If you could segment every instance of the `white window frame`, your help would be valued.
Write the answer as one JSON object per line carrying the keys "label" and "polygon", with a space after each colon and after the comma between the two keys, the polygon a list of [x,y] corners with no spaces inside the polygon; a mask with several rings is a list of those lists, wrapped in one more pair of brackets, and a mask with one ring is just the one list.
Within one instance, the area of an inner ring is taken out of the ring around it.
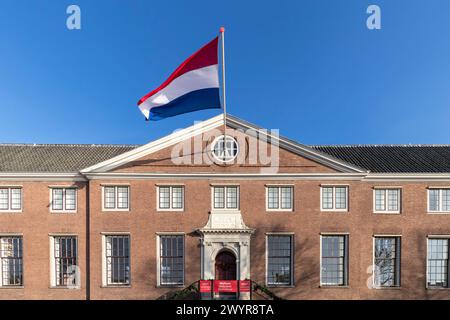
{"label": "white window frame", "polygon": [[[238,142],[237,141],[234,136],[228,135],[222,135],[215,138],[211,145],[211,152],[213,157],[216,162],[221,163],[225,163],[225,164],[233,162],[237,157],[240,151]],[[215,154],[214,150],[216,146],[220,139],[224,139],[224,145],[226,148],[226,144],[227,140],[231,140],[235,143],[236,147],[236,154],[230,158],[226,160],[221,159]]]}
{"label": "white window frame", "polygon": [[[320,188],[320,207],[322,212],[348,212],[349,204],[349,186],[347,185],[338,185],[332,184],[334,185],[321,185]],[[336,209],[336,188],[345,188],[346,190],[346,208],[340,209]],[[323,208],[323,189],[326,188],[331,188],[333,189],[332,196],[332,208]]]}
{"label": "white window frame", "polygon": [[[266,185],[266,201],[265,199],[266,205],[266,211],[271,212],[293,212],[294,210],[294,190],[295,190],[293,185]],[[291,190],[291,199],[290,208],[281,209],[281,205],[281,197],[282,199],[281,190],[283,188],[290,188]],[[278,208],[269,208],[269,188],[278,188]]]}
{"label": "white window frame", "polygon": [[[124,288],[131,287],[132,279],[132,240],[130,232],[101,232],[102,252],[102,287],[104,288],[119,287]],[[106,238],[109,236],[129,236],[129,279],[128,283],[124,284],[108,284],[107,264],[107,260],[106,255],[107,254],[106,247]]]}
{"label": "white window frame", "polygon": [[[294,270],[295,264],[295,232],[267,232],[265,235],[265,283],[267,287],[295,287],[295,268]],[[268,250],[268,240],[269,236],[291,236],[291,275],[290,284],[268,284],[268,275],[269,259]]]}
{"label": "white window frame", "polygon": [[[8,209],[0,209],[0,213],[21,213],[23,210],[23,190],[22,186],[0,186],[0,189],[7,189],[8,191]],[[11,209],[12,197],[12,189],[19,189],[20,191],[20,201],[21,199],[20,205],[20,209]]]}
{"label": "white window frame", "polygon": [[[211,210],[214,211],[239,211],[240,209],[240,185],[225,185],[219,184],[217,185],[212,185],[211,190]],[[235,208],[228,208],[227,195],[228,191],[228,187],[237,188],[237,207]],[[215,208],[214,203],[215,205],[215,196],[214,192],[216,187],[222,188],[223,186],[224,190],[224,208]]]}
{"label": "white window frame", "polygon": [[447,265],[447,274],[448,272],[447,279],[447,287],[430,286],[428,285],[429,273],[428,274],[429,268],[429,240],[447,240],[448,242],[448,253],[446,254],[450,255],[450,235],[429,235],[427,236],[427,240],[426,247],[427,245],[426,260],[426,272],[425,283],[426,289],[431,290],[449,290],[450,288],[450,258],[448,259],[449,265]]}
{"label": "white window frame", "polygon": [[[402,261],[402,235],[382,234],[377,234],[372,236],[372,288],[380,290],[391,289],[396,289],[401,288],[401,283],[402,265],[401,267]],[[376,238],[396,238],[396,251],[398,251],[398,259],[400,260],[395,262],[398,264],[398,271],[396,268],[396,273],[398,285],[390,286],[377,286],[375,283],[376,279],[375,278],[376,265],[375,264],[375,246]]]}
{"label": "white window frame", "polygon": [[[184,211],[185,205],[185,189],[184,185],[158,185],[157,188],[156,197],[157,211],[177,211],[179,212]],[[182,207],[180,208],[172,208],[173,202],[172,204],[173,194],[173,188],[181,188],[182,190]],[[161,186],[163,188],[169,188],[169,208],[161,208],[160,205],[160,190]]]}
{"label": "white window frame", "polygon": [[[375,187],[373,190],[373,212],[379,214],[399,214],[401,213],[402,205],[401,207],[402,201],[402,189],[397,187]],[[390,210],[388,210],[388,206],[389,200],[388,198],[389,190],[397,190],[398,192],[398,205],[397,203],[398,210],[394,211]],[[384,191],[385,209],[386,210],[377,210],[376,207],[376,192],[381,190]]]}
{"label": "white window frame", "polygon": [[[450,187],[428,187],[427,190],[427,213],[430,214],[450,214],[450,210],[444,211],[442,211],[442,190],[450,190]],[[438,190],[439,192],[439,210],[433,210],[435,211],[430,210],[430,191],[432,190]]]}
{"label": "white window frame", "polygon": [[[76,213],[78,208],[78,188],[76,187],[67,187],[63,186],[59,187],[57,186],[53,186],[49,188],[50,192],[50,199],[49,208],[51,213]],[[53,206],[53,191],[56,189],[61,189],[63,190],[62,203],[62,209],[54,209]],[[69,189],[75,190],[75,209],[66,209],[66,190]]]}
{"label": "white window frame", "polygon": [[[130,201],[131,196],[130,195],[131,189],[129,185],[110,184],[112,185],[102,185],[102,211],[124,211],[122,212],[130,211],[131,204]],[[105,208],[105,188],[109,188],[107,187],[111,187],[115,188],[115,207],[113,208]],[[127,194],[128,198],[127,200],[128,204],[128,208],[118,208],[118,188],[128,188],[128,192]]]}
{"label": "white window frame", "polygon": [[22,262],[22,283],[19,285],[7,285],[3,284],[3,268],[1,256],[0,257],[0,288],[24,288],[25,278],[25,271],[24,273],[25,268],[24,257],[25,257],[24,248],[24,239],[23,234],[13,233],[1,233],[0,236],[0,247],[1,245],[1,239],[4,238],[12,238],[17,237],[21,238],[22,246],[22,254],[21,258]]}
{"label": "white window frame", "polygon": [[[182,232],[171,232],[159,233],[159,231],[156,235],[156,254],[157,264],[156,262],[157,287],[185,287],[186,269],[186,234]],[[183,284],[161,284],[161,256],[160,252],[161,248],[160,249],[161,242],[160,238],[164,236],[183,236]]]}
{"label": "white window frame", "polygon": [[[349,250],[350,242],[350,237],[349,233],[336,233],[330,232],[332,233],[321,233],[319,241],[320,250],[320,267],[319,272],[320,272],[319,276],[320,278],[319,282],[321,287],[331,287],[344,288],[349,286],[350,264],[350,260],[349,258],[350,254]],[[322,262],[323,258],[322,253],[322,237],[334,237],[332,236],[339,237],[344,237],[344,255],[345,253],[344,260],[344,283],[343,285],[328,283],[324,283],[322,280],[322,268],[323,264]]]}
{"label": "white window frame", "polygon": [[77,235],[73,234],[49,234],[50,248],[50,288],[60,288],[75,289],[73,288],[79,289],[81,286],[81,281],[80,277],[82,272],[77,272],[76,286],[69,286],[57,285],[56,280],[56,272],[55,249],[55,238],[62,237],[72,237],[76,239],[76,248],[77,250],[76,255],[77,269],[79,270],[79,256],[78,252],[79,248],[79,239]]}

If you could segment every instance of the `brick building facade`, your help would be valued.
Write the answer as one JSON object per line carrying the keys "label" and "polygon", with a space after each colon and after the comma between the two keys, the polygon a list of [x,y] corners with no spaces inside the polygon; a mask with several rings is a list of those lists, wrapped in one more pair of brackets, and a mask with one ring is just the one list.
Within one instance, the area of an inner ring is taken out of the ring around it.
{"label": "brick building facade", "polygon": [[[222,137],[224,125],[222,117],[218,116],[142,146],[86,145],[0,145],[0,205],[1,299],[156,299],[169,291],[184,287],[200,279],[250,279],[267,287],[281,297],[288,299],[449,299],[448,266],[448,244],[450,237],[450,146],[306,146],[268,132],[235,117],[228,117],[226,138]],[[265,158],[260,150],[269,150]],[[223,142],[228,144],[224,153]]]}

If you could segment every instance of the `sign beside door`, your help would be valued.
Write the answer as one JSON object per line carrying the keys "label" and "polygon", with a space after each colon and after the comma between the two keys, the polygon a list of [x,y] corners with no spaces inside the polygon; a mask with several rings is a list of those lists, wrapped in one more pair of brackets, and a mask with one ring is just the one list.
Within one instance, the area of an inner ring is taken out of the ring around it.
{"label": "sign beside door", "polygon": [[237,292],[237,280],[214,280],[214,292],[217,293],[233,293]]}

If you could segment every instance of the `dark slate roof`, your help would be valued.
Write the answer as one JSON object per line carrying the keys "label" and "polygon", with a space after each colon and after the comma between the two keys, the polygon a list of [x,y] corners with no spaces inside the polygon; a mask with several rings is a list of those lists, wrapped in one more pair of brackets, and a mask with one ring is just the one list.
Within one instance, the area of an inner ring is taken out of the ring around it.
{"label": "dark slate roof", "polygon": [[377,173],[450,173],[450,145],[338,145],[334,146],[311,146],[312,148],[330,155],[336,158]]}
{"label": "dark slate roof", "polygon": [[[450,145],[337,145],[335,146],[309,146],[314,149],[338,159],[375,173],[450,173]],[[138,145],[100,145],[78,144],[0,144],[0,172],[59,172],[74,173],[98,163],[109,159],[138,147]]]}
{"label": "dark slate roof", "polygon": [[77,172],[82,169],[111,158],[137,147],[132,145],[98,145],[78,144],[74,145],[66,144],[0,144],[0,172],[46,172],[61,173],[59,172],[72,173]]}

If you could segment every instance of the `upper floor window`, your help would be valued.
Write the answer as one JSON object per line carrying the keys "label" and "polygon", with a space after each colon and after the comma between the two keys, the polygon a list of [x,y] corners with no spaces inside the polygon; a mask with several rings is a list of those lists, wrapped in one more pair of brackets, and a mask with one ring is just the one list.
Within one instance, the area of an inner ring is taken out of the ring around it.
{"label": "upper floor window", "polygon": [[321,238],[321,285],[327,286],[344,286],[348,284],[348,235],[322,235]]}
{"label": "upper floor window", "polygon": [[0,187],[0,211],[21,211],[22,209],[22,189],[17,187]]}
{"label": "upper floor window", "polygon": [[293,235],[274,234],[267,236],[267,284],[272,286],[281,285],[293,285],[293,275],[292,271],[293,263]]}
{"label": "upper floor window", "polygon": [[429,238],[428,241],[427,264],[427,287],[436,288],[449,288],[448,276],[449,277],[449,238]]}
{"label": "upper floor window", "polygon": [[79,286],[79,279],[77,279],[77,254],[78,248],[76,236],[53,236],[51,239],[53,249],[51,253],[52,276],[51,283],[52,286],[65,287]]}
{"label": "upper floor window", "polygon": [[104,240],[105,252],[104,261],[105,285],[126,285],[130,284],[130,235],[105,235]]}
{"label": "upper floor window", "polygon": [[388,188],[382,189],[378,189],[378,188],[374,190],[374,212],[379,213],[400,213],[401,199],[401,192],[399,188],[393,189]]}
{"label": "upper floor window", "polygon": [[321,186],[321,211],[347,211],[348,207],[348,186]]}
{"label": "upper floor window", "polygon": [[226,135],[226,139],[223,135],[217,138],[216,138],[212,145],[212,153],[215,159],[221,162],[229,162],[233,161],[236,157],[239,151],[238,144],[236,140],[232,136]]}
{"label": "upper floor window", "polygon": [[77,202],[76,199],[76,195],[77,193],[76,188],[51,188],[51,212],[66,211],[76,211]]}
{"label": "upper floor window", "polygon": [[104,210],[125,210],[123,211],[129,210],[129,186],[103,186],[103,206]]}
{"label": "upper floor window", "polygon": [[428,211],[431,212],[441,212],[450,213],[450,188],[444,188],[442,189],[434,188],[428,190]]}
{"label": "upper floor window", "polygon": [[159,285],[184,285],[184,235],[168,235],[159,235],[159,276],[158,274]]}
{"label": "upper floor window", "polygon": [[213,186],[213,209],[239,209],[239,186]]}
{"label": "upper floor window", "polygon": [[272,211],[292,211],[293,207],[293,186],[267,186],[267,197],[266,195],[267,202],[267,210]]}
{"label": "upper floor window", "polygon": [[158,210],[183,210],[184,204],[184,186],[158,186]]}
{"label": "upper floor window", "polygon": [[396,287],[400,286],[400,237],[375,237],[374,244],[374,283],[375,287]]}
{"label": "upper floor window", "polygon": [[23,286],[23,271],[22,236],[6,236],[0,238],[0,254],[1,262],[0,266],[1,270],[1,286]]}

